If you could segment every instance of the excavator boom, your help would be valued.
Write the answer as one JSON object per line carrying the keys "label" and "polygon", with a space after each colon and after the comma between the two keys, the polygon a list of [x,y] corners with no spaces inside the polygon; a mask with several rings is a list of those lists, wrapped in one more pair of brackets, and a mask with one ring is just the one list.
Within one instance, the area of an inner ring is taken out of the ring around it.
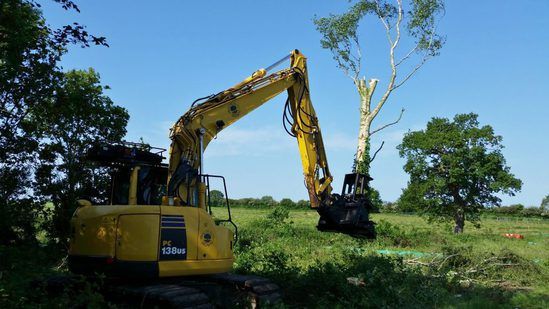
{"label": "excavator boom", "polygon": [[[332,194],[332,176],[329,169],[318,119],[310,98],[306,58],[297,50],[266,69],[257,70],[249,77],[232,87],[213,95],[199,99],[192,104],[190,109],[172,127],[170,136],[171,140],[167,195],[163,202],[167,205],[194,205],[206,209],[205,186],[204,181],[192,175],[205,175],[203,153],[208,145],[221,131],[286,90],[288,98],[284,106],[283,121],[287,133],[296,138],[301,158],[305,182],[312,207],[317,209],[320,215],[318,229],[323,230],[330,230],[370,237],[374,237],[373,223],[368,220],[369,203],[366,196],[369,177],[363,175],[349,174],[344,185],[348,189],[340,195]],[[290,67],[270,74],[271,69],[290,58]]]}

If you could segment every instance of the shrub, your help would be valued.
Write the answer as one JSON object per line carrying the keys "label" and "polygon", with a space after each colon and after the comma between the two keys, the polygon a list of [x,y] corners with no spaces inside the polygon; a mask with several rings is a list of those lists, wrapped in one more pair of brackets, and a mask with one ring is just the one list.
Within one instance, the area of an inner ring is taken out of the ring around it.
{"label": "shrub", "polygon": [[283,224],[289,217],[289,213],[290,213],[288,208],[281,206],[277,206],[279,207],[275,207],[273,211],[267,216],[267,220],[271,223],[275,225],[279,224]]}
{"label": "shrub", "polygon": [[287,273],[294,270],[293,269],[289,262],[289,256],[279,244],[273,243],[266,243],[250,248],[245,251],[239,253],[236,267],[238,272],[261,274],[267,276],[274,274],[280,277],[283,273]]}
{"label": "shrub", "polygon": [[391,244],[397,246],[402,247],[406,247],[411,246],[414,242],[410,236],[403,229],[384,220],[380,220],[376,225],[376,229],[377,237],[381,239],[385,239],[389,240]]}
{"label": "shrub", "polygon": [[384,201],[380,209],[380,212],[383,213],[392,213],[396,211],[396,204],[392,202],[390,202]]}
{"label": "shrub", "polygon": [[278,205],[278,202],[271,196],[263,196],[260,200],[260,202],[262,206],[271,207]]}
{"label": "shrub", "polygon": [[380,196],[380,195],[379,191],[374,188],[370,187],[368,191],[368,199],[370,200],[371,204],[372,207],[371,212],[375,213],[379,213],[383,205],[383,202]]}
{"label": "shrub", "polygon": [[292,199],[287,198],[283,198],[279,203],[280,206],[287,208],[294,208],[296,207],[296,203],[291,200]]}
{"label": "shrub", "polygon": [[528,217],[533,217],[540,216],[542,215],[542,211],[541,208],[531,207],[527,208],[525,208],[519,213],[523,216]]}

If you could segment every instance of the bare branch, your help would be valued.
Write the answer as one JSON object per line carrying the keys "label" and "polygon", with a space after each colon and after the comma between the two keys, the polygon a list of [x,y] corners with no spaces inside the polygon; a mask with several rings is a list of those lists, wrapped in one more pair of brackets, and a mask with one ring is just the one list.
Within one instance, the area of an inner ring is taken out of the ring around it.
{"label": "bare branch", "polygon": [[[399,42],[401,33],[400,32],[400,27],[403,16],[402,0],[397,0],[398,4],[398,15],[395,27],[396,27],[396,37],[390,48],[390,54],[391,76],[387,88],[385,92],[380,100],[377,105],[372,112],[370,116],[372,119],[376,117],[382,107],[390,96],[392,90],[394,90],[394,84],[396,79],[397,73],[394,54],[397,46]],[[391,43],[390,35],[390,31],[386,27],[388,37]]]}
{"label": "bare branch", "polygon": [[381,150],[384,145],[385,141],[382,141],[382,143],[378,149],[376,151],[372,157],[372,160],[371,158],[370,163],[372,163],[376,157],[376,156],[380,150]]}
{"label": "bare branch", "polygon": [[[349,74],[349,70],[345,67],[341,65],[339,66],[341,70],[342,69],[345,75],[354,81],[355,81],[355,78]],[[356,85],[356,82],[355,83]]]}
{"label": "bare branch", "polygon": [[406,109],[402,108],[399,116],[397,120],[393,122],[386,124],[370,132],[370,136],[374,135],[373,134],[378,132],[390,126],[397,124],[401,119],[405,110]]}
{"label": "bare branch", "polygon": [[357,59],[357,69],[355,73],[355,78],[358,78],[359,74],[360,76],[361,66],[361,62],[362,58],[361,47],[357,38],[355,41],[356,45],[357,53],[357,56],[354,58]]}
{"label": "bare branch", "polygon": [[[421,61],[418,65],[416,65],[412,71],[400,82],[393,87],[392,90],[396,89],[402,85],[416,73],[423,65],[426,61],[432,57],[429,53],[433,44],[438,23],[434,23],[431,30],[431,36],[429,40],[429,44],[426,49],[426,52]],[[418,45],[416,45],[404,58],[400,60],[397,64],[398,65],[408,58],[418,47]]]}
{"label": "bare branch", "polygon": [[[390,26],[389,24],[382,15],[378,13],[378,17],[379,17],[382,23],[386,30],[387,39],[388,39],[390,45],[392,46],[393,44],[392,38],[390,34]],[[378,12],[381,12],[381,8],[378,0],[375,1]]]}
{"label": "bare branch", "polygon": [[[402,0],[397,0],[398,4],[398,16],[396,24],[396,38],[392,48],[394,52],[394,50],[397,46],[399,42],[401,34],[400,31],[400,24],[403,18]],[[392,57],[394,63],[394,53],[393,53]]]}
{"label": "bare branch", "polygon": [[397,62],[395,66],[398,66],[405,61],[417,50],[418,46],[417,44],[413,49],[412,49],[401,59]]}
{"label": "bare branch", "polygon": [[417,65],[414,68],[405,78],[394,86],[391,90],[394,90],[401,86],[417,72],[430,57],[427,55],[425,56],[424,56],[421,62]]}

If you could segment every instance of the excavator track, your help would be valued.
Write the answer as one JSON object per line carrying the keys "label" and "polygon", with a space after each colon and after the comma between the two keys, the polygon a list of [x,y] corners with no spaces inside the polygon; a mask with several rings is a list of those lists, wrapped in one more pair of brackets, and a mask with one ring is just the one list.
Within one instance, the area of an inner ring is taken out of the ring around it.
{"label": "excavator track", "polygon": [[199,289],[175,284],[163,284],[143,285],[133,284],[131,285],[107,286],[104,292],[107,298],[112,301],[125,303],[143,308],[153,307],[172,308],[215,308],[210,304],[209,297]]}
{"label": "excavator track", "polygon": [[[281,294],[278,285],[266,278],[250,275],[242,275],[227,273],[215,275],[190,277],[158,279],[152,281],[120,279],[108,279],[102,284],[101,292],[107,300],[118,305],[143,308],[198,308],[202,309],[211,308],[232,308],[236,307],[251,308],[260,308],[266,305],[275,304],[281,301]],[[76,290],[81,285],[75,276],[52,277],[46,280],[46,285],[49,291],[61,291],[61,287],[65,289],[74,287]]]}
{"label": "excavator track", "polygon": [[233,274],[229,273],[220,274],[209,276],[210,279],[223,285],[231,286],[247,294],[247,298],[250,302],[250,304],[253,308],[266,304],[274,304],[281,301],[281,292],[277,284],[273,283],[269,279],[257,276]]}

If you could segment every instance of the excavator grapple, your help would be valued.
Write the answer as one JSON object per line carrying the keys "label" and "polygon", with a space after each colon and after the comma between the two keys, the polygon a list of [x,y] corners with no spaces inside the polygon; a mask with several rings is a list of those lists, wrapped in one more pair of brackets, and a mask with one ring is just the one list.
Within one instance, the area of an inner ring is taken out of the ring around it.
{"label": "excavator grapple", "polygon": [[345,175],[344,183],[341,195],[337,194],[332,194],[317,210],[320,216],[317,227],[321,231],[331,231],[344,233],[356,237],[375,238],[375,224],[369,220],[369,213],[372,208],[370,200],[368,196],[368,182],[373,179],[366,175],[355,173]]}

